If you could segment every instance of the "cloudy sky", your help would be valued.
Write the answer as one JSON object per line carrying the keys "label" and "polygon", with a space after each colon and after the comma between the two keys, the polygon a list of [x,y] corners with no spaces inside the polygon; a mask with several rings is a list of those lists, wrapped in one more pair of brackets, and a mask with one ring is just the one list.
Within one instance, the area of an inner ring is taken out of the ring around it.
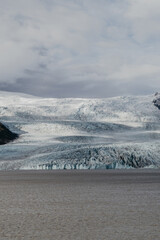
{"label": "cloudy sky", "polygon": [[136,95],[153,93],[160,90],[160,0],[47,0],[0,0],[0,90],[22,92],[47,97],[108,97],[120,95],[136,94]]}

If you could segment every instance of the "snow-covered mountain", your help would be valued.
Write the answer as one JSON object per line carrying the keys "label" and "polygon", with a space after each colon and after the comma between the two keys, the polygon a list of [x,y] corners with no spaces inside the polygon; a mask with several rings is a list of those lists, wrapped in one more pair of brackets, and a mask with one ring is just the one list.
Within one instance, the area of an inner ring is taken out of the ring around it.
{"label": "snow-covered mountain", "polygon": [[17,140],[6,145],[0,145],[0,169],[39,169],[43,168],[62,169],[90,169],[101,168],[160,167],[160,110],[158,106],[160,105],[160,94],[145,96],[132,96],[118,97],[103,99],[68,99],[40,98],[18,93],[0,92],[0,122],[8,126],[10,130],[21,135]]}

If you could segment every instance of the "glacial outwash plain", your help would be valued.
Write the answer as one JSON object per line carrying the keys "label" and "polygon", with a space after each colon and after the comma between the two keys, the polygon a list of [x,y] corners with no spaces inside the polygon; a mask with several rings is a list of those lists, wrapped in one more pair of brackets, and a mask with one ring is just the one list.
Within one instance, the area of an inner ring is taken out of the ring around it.
{"label": "glacial outwash plain", "polygon": [[0,171],[0,240],[7,240],[76,240],[159,240],[160,232],[160,173],[158,169],[127,169],[115,170],[65,170],[47,171],[43,170],[15,171]]}
{"label": "glacial outwash plain", "polygon": [[131,168],[160,168],[160,94],[157,93],[149,96],[125,96],[102,99],[81,99],[61,98],[57,99],[53,98],[42,98],[18,93],[0,92],[0,122],[8,128],[12,132],[19,136],[16,140],[0,146],[0,170],[53,169],[108,169]]}

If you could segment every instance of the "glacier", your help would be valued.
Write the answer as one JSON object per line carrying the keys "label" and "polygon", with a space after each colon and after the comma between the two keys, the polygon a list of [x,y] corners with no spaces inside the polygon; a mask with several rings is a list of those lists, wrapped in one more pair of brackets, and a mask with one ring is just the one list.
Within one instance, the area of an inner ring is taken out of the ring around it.
{"label": "glacier", "polygon": [[14,141],[0,147],[0,170],[45,169],[104,169],[127,168],[160,168],[160,94],[144,96],[124,96],[102,99],[58,98],[42,98],[19,93],[13,93],[0,91],[0,122],[5,125],[12,131],[19,134],[19,138]]}

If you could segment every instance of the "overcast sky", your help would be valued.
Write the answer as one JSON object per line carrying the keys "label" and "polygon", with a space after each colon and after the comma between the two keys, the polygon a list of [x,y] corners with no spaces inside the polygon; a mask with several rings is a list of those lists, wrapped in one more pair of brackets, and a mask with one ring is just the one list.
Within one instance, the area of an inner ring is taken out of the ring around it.
{"label": "overcast sky", "polygon": [[0,0],[0,90],[22,92],[48,97],[108,97],[120,95],[136,94],[136,95],[153,93],[160,90],[160,0],[13,0]]}

